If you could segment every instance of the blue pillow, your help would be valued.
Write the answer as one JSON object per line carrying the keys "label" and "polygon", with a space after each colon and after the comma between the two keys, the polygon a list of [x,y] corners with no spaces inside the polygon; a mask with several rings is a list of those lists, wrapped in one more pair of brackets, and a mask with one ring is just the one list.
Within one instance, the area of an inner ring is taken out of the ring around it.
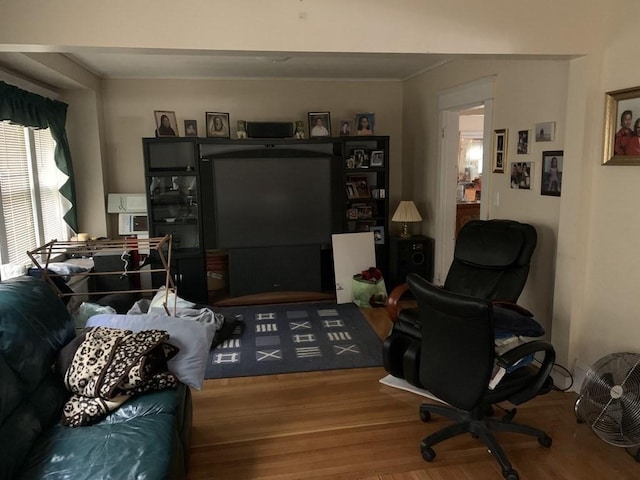
{"label": "blue pillow", "polygon": [[533,317],[525,315],[506,307],[495,305],[493,311],[494,329],[497,337],[502,336],[507,336],[511,334],[518,336],[533,337],[539,337],[545,335],[545,330]]}
{"label": "blue pillow", "polygon": [[167,331],[170,337],[166,342],[179,348],[178,354],[168,362],[168,369],[183,383],[198,390],[202,389],[209,353],[210,345],[207,341],[206,327],[196,321],[163,315],[144,314],[140,315],[119,315],[102,314],[91,317],[87,322],[87,327],[98,326],[131,330],[135,332],[154,329]]}

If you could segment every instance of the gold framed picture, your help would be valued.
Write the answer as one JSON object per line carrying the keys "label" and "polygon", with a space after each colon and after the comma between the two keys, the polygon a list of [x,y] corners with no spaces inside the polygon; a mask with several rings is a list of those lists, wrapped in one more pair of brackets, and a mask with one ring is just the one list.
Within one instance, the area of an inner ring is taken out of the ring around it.
{"label": "gold framed picture", "polygon": [[624,89],[605,93],[604,155],[602,164],[607,165],[640,165],[640,87]]}

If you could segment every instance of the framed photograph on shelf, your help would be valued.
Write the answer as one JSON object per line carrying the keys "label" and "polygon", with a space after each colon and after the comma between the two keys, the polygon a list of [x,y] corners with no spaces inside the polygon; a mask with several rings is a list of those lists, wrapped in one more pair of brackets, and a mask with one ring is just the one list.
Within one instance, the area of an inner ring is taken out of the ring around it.
{"label": "framed photograph on shelf", "polygon": [[347,211],[347,219],[350,220],[356,220],[358,217],[358,212],[357,208],[348,208]]}
{"label": "framed photograph on shelf", "polygon": [[309,134],[310,138],[319,137],[327,137],[331,136],[331,129],[330,112],[308,112]]}
{"label": "framed photograph on shelf", "polygon": [[362,222],[357,222],[357,231],[360,232],[367,232],[371,231],[371,229],[375,227],[375,222],[371,221],[366,221]]}
{"label": "framed photograph on shelf", "polygon": [[174,137],[179,135],[178,130],[177,124],[176,115],[174,111],[165,111],[155,110],[154,114],[156,125],[156,137]]}
{"label": "framed photograph on shelf", "polygon": [[375,150],[371,152],[370,161],[370,166],[373,167],[383,167],[384,165],[384,151],[380,150]]}
{"label": "framed photograph on shelf", "polygon": [[508,129],[498,129],[494,131],[494,148],[493,169],[493,173],[504,173],[504,168],[507,160],[506,156],[507,152],[507,143]]}
{"label": "framed photograph on shelf", "polygon": [[357,218],[360,219],[371,219],[373,216],[373,209],[371,205],[362,205],[357,207]]}
{"label": "framed photograph on shelf", "polygon": [[512,189],[531,190],[532,186],[532,174],[534,166],[534,162],[512,162],[510,171],[511,173],[510,185]]}
{"label": "framed photograph on shelf", "polygon": [[342,120],[341,119],[340,124],[339,136],[351,136],[352,134],[352,121],[350,120]]}
{"label": "framed photograph on shelf", "polygon": [[517,154],[521,155],[530,153],[530,130],[518,130],[518,135]]}
{"label": "framed photograph on shelf", "polygon": [[356,198],[370,198],[370,193],[366,176],[349,176],[349,181],[353,184],[355,188]]}
{"label": "framed photograph on shelf", "polygon": [[354,164],[355,168],[364,168],[368,167],[368,163],[366,160],[366,154],[364,149],[355,149],[357,150],[353,150],[353,152]]}
{"label": "framed photograph on shelf", "polygon": [[230,138],[229,113],[215,112],[206,112],[206,127],[207,137]]}
{"label": "framed photograph on shelf", "polygon": [[355,119],[355,125],[356,135],[374,135],[375,117],[375,113],[357,113]]}
{"label": "framed photograph on shelf", "polygon": [[544,151],[542,154],[542,172],[541,193],[542,195],[561,196],[562,175],[563,165],[563,151]]}
{"label": "framed photograph on shelf", "polygon": [[[358,198],[358,192],[357,194],[355,183],[351,182],[347,182],[345,186],[347,198],[349,199],[353,199]],[[356,213],[356,218],[357,216],[357,211]]]}
{"label": "framed photograph on shelf", "polygon": [[535,125],[535,137],[536,142],[550,142],[555,140],[555,130],[556,122],[545,122],[543,123],[539,123]]}
{"label": "framed photograph on shelf", "polygon": [[606,93],[605,102],[604,148],[603,165],[640,165],[640,86]]}
{"label": "framed photograph on shelf", "polygon": [[374,235],[374,243],[377,244],[384,244],[385,242],[384,231],[384,227],[382,226],[374,226],[370,228]]}
{"label": "framed photograph on shelf", "polygon": [[197,131],[197,121],[195,120],[184,120],[185,136],[192,137],[196,137],[198,136]]}

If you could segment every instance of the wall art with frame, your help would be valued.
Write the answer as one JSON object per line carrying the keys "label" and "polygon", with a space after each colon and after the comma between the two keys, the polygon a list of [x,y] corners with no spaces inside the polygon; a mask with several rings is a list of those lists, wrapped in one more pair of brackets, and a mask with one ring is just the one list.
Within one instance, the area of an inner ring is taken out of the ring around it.
{"label": "wall art with frame", "polygon": [[543,151],[542,156],[541,194],[544,195],[557,196],[561,196],[561,192],[563,169],[563,151]]}
{"label": "wall art with frame", "polygon": [[640,118],[640,87],[635,87],[605,93],[604,155],[602,164],[607,165],[640,165]]}
{"label": "wall art with frame", "polygon": [[512,189],[531,190],[533,185],[534,162],[512,162],[510,165],[510,185]]}
{"label": "wall art with frame", "polygon": [[508,129],[498,129],[494,131],[494,139],[493,143],[494,147],[493,166],[493,173],[504,173],[504,167],[506,163],[507,159],[507,151]]}

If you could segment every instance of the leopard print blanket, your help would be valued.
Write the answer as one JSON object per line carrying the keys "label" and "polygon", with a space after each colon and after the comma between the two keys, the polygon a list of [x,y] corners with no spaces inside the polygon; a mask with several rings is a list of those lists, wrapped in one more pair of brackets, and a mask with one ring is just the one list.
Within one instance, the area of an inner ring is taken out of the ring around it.
{"label": "leopard print blanket", "polygon": [[73,394],[64,406],[61,422],[65,426],[79,426],[94,423],[118,407],[133,395],[154,390],[160,390],[177,386],[177,380],[167,369],[167,361],[178,352],[178,348],[164,342],[170,337],[166,331],[150,330],[133,333],[132,331],[102,327],[91,327],[82,332],[71,347],[74,351],[65,353],[71,359],[64,375],[65,386]]}

